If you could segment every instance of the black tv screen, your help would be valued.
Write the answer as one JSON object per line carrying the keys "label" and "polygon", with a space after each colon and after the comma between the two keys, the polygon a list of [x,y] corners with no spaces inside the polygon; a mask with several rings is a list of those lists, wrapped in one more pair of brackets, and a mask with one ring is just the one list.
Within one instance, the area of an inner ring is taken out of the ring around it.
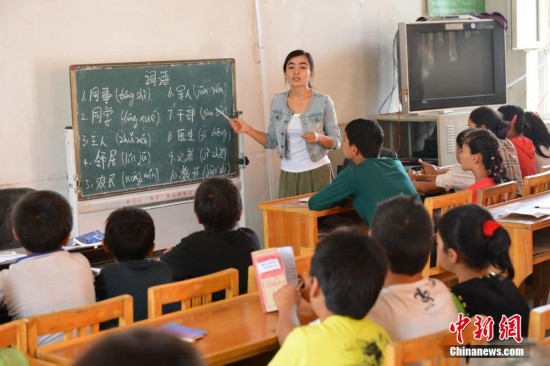
{"label": "black tv screen", "polygon": [[506,104],[505,34],[503,29],[493,20],[455,20],[453,21],[432,21],[399,24],[399,67],[400,91],[403,113],[456,109],[486,105]]}

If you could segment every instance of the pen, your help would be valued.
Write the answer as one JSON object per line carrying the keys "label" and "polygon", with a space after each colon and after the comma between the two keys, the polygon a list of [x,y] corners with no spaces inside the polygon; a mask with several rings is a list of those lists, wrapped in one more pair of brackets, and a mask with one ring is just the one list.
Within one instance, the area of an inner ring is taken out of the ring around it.
{"label": "pen", "polygon": [[215,106],[215,110],[223,116],[229,121],[231,120],[230,118],[219,109],[216,107]]}
{"label": "pen", "polygon": [[550,207],[540,206],[534,206],[534,208],[543,209],[550,209]]}

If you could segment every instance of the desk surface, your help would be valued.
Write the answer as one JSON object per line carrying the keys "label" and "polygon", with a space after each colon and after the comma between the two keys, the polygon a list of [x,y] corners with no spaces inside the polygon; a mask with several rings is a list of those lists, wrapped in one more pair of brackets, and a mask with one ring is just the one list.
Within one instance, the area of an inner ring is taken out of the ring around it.
{"label": "desk surface", "polygon": [[343,212],[354,211],[353,205],[349,204],[345,206],[337,206],[324,210],[315,211],[308,208],[307,200],[303,202],[299,199],[304,199],[312,196],[314,194],[312,193],[302,195],[284,198],[261,202],[257,205],[260,210],[270,211],[287,212],[298,214],[311,215],[317,217],[321,217]]}
{"label": "desk surface", "polygon": [[510,255],[515,271],[514,283],[519,287],[533,271],[534,255],[534,231],[550,227],[550,216],[543,216],[539,218],[532,216],[525,215],[511,214],[510,211],[516,211],[521,208],[550,207],[550,192],[544,192],[538,194],[520,198],[489,207],[488,210],[493,215],[494,219],[500,222],[509,233],[511,240]]}
{"label": "desk surface", "polygon": [[[278,316],[278,312],[266,313],[262,311],[258,293],[252,293],[243,295],[230,299],[148,320],[141,321],[126,327],[102,332],[60,343],[38,348],[38,357],[45,360],[61,364],[69,364],[82,354],[99,339],[107,334],[143,326],[157,327],[170,322],[176,322],[191,327],[205,330],[209,333],[202,339],[198,340],[195,344],[202,354],[208,364],[225,364],[277,349],[278,345],[275,329]],[[300,308],[299,318],[303,324],[313,321],[316,317],[309,304],[303,302]]]}

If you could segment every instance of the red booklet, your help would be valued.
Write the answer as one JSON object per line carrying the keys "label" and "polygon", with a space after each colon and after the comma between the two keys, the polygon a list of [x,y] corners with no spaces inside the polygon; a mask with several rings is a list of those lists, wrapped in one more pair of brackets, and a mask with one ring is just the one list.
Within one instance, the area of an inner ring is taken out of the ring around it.
{"label": "red booklet", "polygon": [[297,286],[298,282],[294,256],[292,247],[277,247],[256,251],[251,253],[257,285],[260,293],[261,302],[264,312],[269,312],[278,310],[274,301],[273,294],[280,288],[287,284],[291,284]]}

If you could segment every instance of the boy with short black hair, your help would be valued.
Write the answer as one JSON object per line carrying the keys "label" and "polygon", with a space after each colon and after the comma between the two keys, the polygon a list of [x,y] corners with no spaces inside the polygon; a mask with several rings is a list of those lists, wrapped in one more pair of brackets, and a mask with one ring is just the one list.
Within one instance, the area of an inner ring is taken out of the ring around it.
{"label": "boy with short black hair", "polygon": [[96,296],[98,301],[107,299],[124,294],[130,294],[134,300],[134,321],[147,319],[147,292],[149,287],[173,282],[173,276],[172,271],[166,264],[159,261],[146,259],[154,250],[155,228],[152,218],[145,210],[135,207],[125,207],[113,211],[106,220],[105,237],[103,242],[105,251],[112,253],[117,262],[104,267],[96,278],[95,283]]}
{"label": "boy with short black hair", "polygon": [[385,349],[390,340],[385,330],[365,316],[376,300],[384,281],[386,273],[386,264],[383,252],[376,242],[355,228],[342,228],[334,231],[319,242],[312,258],[310,277],[305,276],[306,287],[313,310],[320,318],[320,324],[299,327],[297,312],[300,296],[299,290],[291,285],[284,286],[274,295],[279,312],[279,317],[276,331],[282,346],[269,365],[378,365],[383,363]]}
{"label": "boy with short black hair", "polygon": [[450,323],[456,321],[457,311],[450,291],[441,281],[431,278],[423,278],[422,273],[434,243],[431,218],[425,208],[412,196],[398,196],[381,203],[374,214],[369,233],[382,247],[388,260],[389,267],[384,286],[377,301],[367,316],[386,329],[394,342],[418,337],[448,329]]}
{"label": "boy with short black hair", "polygon": [[[61,249],[69,239],[73,224],[71,208],[66,199],[58,193],[50,191],[33,191],[22,196],[16,204],[12,212],[12,219],[15,235],[29,254],[10,266],[8,270],[0,271],[0,304],[6,307],[10,316],[16,319],[87,305],[95,301],[92,272],[88,260],[81,254],[68,252]],[[39,345],[53,343],[62,339],[62,335],[52,334],[40,338]]]}
{"label": "boy with short black hair", "polygon": [[346,158],[352,160],[354,164],[342,170],[334,180],[311,197],[308,202],[309,209],[316,210],[323,210],[342,203],[346,198],[351,197],[355,209],[365,222],[369,223],[376,207],[379,202],[400,194],[418,195],[402,164],[399,160],[392,158],[379,158],[384,136],[382,129],[376,122],[364,119],[357,119],[352,121],[346,126],[343,145],[343,152]]}
{"label": "boy with short black hair", "polygon": [[161,260],[169,265],[173,269],[175,280],[180,280],[202,276],[230,268],[236,268],[239,272],[239,294],[247,293],[247,285],[248,268],[252,263],[250,252],[260,249],[257,235],[249,228],[235,228],[241,216],[242,206],[239,190],[229,178],[223,177],[214,177],[206,180],[200,184],[196,192],[194,203],[194,208],[198,221],[204,226],[204,230],[193,233],[182,239],[178,245],[167,251],[161,256]]}

